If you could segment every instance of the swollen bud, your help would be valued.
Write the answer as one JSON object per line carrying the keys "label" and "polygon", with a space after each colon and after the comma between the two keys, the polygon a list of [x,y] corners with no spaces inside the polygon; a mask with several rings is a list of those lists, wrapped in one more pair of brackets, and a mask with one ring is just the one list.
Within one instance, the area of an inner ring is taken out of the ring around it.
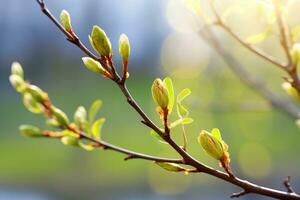
{"label": "swollen bud", "polygon": [[103,75],[107,72],[106,71],[99,62],[93,59],[94,58],[87,57],[83,57],[82,60],[85,66],[90,70],[96,73]]}
{"label": "swollen bud", "polygon": [[23,80],[24,77],[24,72],[22,67],[20,63],[16,62],[13,62],[11,66],[11,74],[14,75],[20,76]]}
{"label": "swollen bud", "polygon": [[153,99],[158,106],[164,110],[167,109],[169,102],[169,95],[168,90],[166,86],[162,80],[160,79],[155,79],[152,85],[152,95]]}
{"label": "swollen bud", "polygon": [[93,47],[100,55],[105,56],[111,56],[112,54],[112,48],[111,43],[105,32],[98,26],[93,26],[92,32],[90,37],[89,37],[91,44]]}
{"label": "swollen bud", "polygon": [[30,112],[35,113],[42,113],[44,110],[42,104],[38,102],[34,99],[30,93],[26,92],[25,92],[23,96],[23,102],[25,106]]}
{"label": "swollen bud", "polygon": [[53,106],[52,105],[51,110],[52,113],[59,125],[63,126],[67,126],[69,124],[69,120],[66,114],[61,110]]}
{"label": "swollen bud", "polygon": [[202,130],[200,134],[199,133],[198,141],[206,152],[208,154],[217,160],[220,160],[222,157],[224,153],[223,146],[221,142],[215,137],[210,133],[208,131]]}
{"label": "swollen bud", "polygon": [[87,122],[87,113],[86,109],[82,106],[79,106],[76,111],[74,115],[74,121],[77,125],[81,126]]}
{"label": "swollen bud", "polygon": [[284,82],[282,85],[282,87],[286,92],[287,94],[293,98],[298,101],[300,100],[300,97],[298,91],[291,85],[292,84],[288,82]]}
{"label": "swollen bud", "polygon": [[10,75],[9,80],[11,84],[16,90],[18,92],[23,93],[25,92],[27,88],[27,84],[23,79],[23,78],[18,75],[12,74],[14,75]]}
{"label": "swollen bud", "polygon": [[43,136],[43,132],[38,128],[34,126],[28,125],[21,125],[19,128],[20,131],[22,135],[32,137],[41,137]]}
{"label": "swollen bud", "polygon": [[32,96],[36,101],[41,103],[47,100],[48,100],[48,94],[42,90],[38,87],[34,85],[29,85],[26,91],[32,95]]}
{"label": "swollen bud", "polygon": [[69,136],[65,136],[61,138],[61,141],[64,145],[77,146],[79,145],[79,139],[75,137]]}
{"label": "swollen bud", "polygon": [[66,31],[71,32],[72,32],[72,28],[70,14],[69,15],[68,11],[64,10],[62,10],[60,14],[60,19],[62,24],[66,30]]}
{"label": "swollen bud", "polygon": [[198,140],[198,141],[206,152],[208,154],[215,159],[220,161],[220,166],[223,167],[230,176],[233,176],[229,165],[230,161],[230,156],[228,150],[228,146],[222,139],[219,129],[215,128],[210,132],[204,130],[203,129],[199,135]]}
{"label": "swollen bud", "polygon": [[127,63],[129,59],[130,53],[130,44],[128,38],[125,34],[121,34],[119,41],[119,53],[122,58],[123,62],[123,63]]}

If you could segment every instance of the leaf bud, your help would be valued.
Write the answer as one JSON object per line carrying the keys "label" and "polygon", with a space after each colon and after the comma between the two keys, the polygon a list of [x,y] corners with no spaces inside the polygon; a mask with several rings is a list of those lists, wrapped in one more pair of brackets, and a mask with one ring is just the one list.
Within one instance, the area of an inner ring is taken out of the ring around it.
{"label": "leaf bud", "polygon": [[152,95],[153,99],[158,106],[162,109],[164,110],[167,109],[169,102],[169,95],[168,90],[166,86],[162,80],[160,79],[155,79],[152,85]]}
{"label": "leaf bud", "polygon": [[111,56],[112,54],[112,48],[111,43],[105,32],[98,26],[93,26],[92,33],[91,31],[91,36],[89,37],[91,44],[93,47],[100,55],[105,56]]}

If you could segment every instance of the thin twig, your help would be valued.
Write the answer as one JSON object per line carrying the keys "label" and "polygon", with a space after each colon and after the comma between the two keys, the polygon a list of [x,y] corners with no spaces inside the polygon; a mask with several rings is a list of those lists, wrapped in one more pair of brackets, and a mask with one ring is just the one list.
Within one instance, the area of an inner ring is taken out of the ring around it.
{"label": "thin twig", "polygon": [[289,193],[294,193],[294,191],[290,183],[291,179],[291,177],[289,176],[285,178],[283,182],[284,185]]}
{"label": "thin twig", "polygon": [[[194,158],[183,149],[171,138],[169,134],[166,134],[159,129],[144,112],[136,102],[130,94],[127,88],[125,83],[120,80],[116,79],[114,81],[119,87],[123,93],[126,98],[127,102],[132,106],[134,110],[136,110],[143,120],[142,121],[145,125],[149,127],[158,133],[170,146],[182,156],[184,164],[195,168],[197,170],[193,172],[201,172],[206,173],[223,180],[232,184],[240,187],[249,192],[271,197],[280,199],[295,200],[300,200],[300,195],[293,193],[289,193],[268,188],[260,186],[238,178],[231,176],[226,173],[216,170],[210,167],[205,165]],[[46,9],[46,13],[44,12],[48,17],[51,16],[50,19],[55,19]],[[85,135],[82,136],[85,137]],[[77,45],[79,44],[74,44]]]}
{"label": "thin twig", "polygon": [[243,191],[236,193],[234,193],[229,197],[234,198],[238,198],[247,194],[248,194],[248,192],[244,190]]}

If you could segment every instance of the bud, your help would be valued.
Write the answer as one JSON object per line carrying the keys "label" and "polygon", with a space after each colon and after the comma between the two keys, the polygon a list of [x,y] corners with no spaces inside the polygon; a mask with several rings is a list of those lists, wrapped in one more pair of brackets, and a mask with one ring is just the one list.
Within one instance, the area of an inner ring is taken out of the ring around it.
{"label": "bud", "polygon": [[218,160],[219,160],[223,157],[224,151],[222,143],[215,137],[210,133],[208,131],[202,130],[200,134],[199,133],[198,141],[206,152],[208,154],[214,158]]}
{"label": "bud", "polygon": [[298,101],[300,100],[300,97],[298,91],[291,85],[292,84],[288,82],[284,82],[282,85],[282,87],[286,92],[287,94],[293,98]]}
{"label": "bud", "polygon": [[66,114],[61,110],[53,106],[52,105],[51,110],[53,115],[58,123],[59,124],[63,126],[65,126],[69,124],[69,120]]}
{"label": "bud", "polygon": [[106,71],[99,62],[93,59],[94,58],[87,57],[83,57],[82,60],[85,66],[90,70],[96,73],[103,75],[107,72]]}
{"label": "bud", "polygon": [[23,102],[25,106],[30,112],[35,113],[40,113],[44,111],[42,110],[44,110],[42,105],[34,99],[30,93],[26,92],[25,92],[23,96]]}
{"label": "bud", "polygon": [[17,75],[21,77],[22,78],[24,77],[24,73],[21,65],[19,65],[21,64],[17,62],[13,62],[11,66],[11,74],[13,75]]}
{"label": "bud", "polygon": [[23,79],[23,78],[18,75],[14,74],[12,75],[10,75],[9,79],[11,84],[16,90],[16,91],[21,93],[25,92],[27,88],[27,84]]}
{"label": "bud", "polygon": [[119,53],[122,58],[123,62],[126,63],[128,62],[130,54],[130,44],[128,38],[125,34],[121,34],[119,41]]}
{"label": "bud", "polygon": [[291,56],[294,62],[297,63],[300,61],[300,43],[295,43],[292,48],[291,52]]}
{"label": "bud", "polygon": [[70,15],[66,10],[62,10],[60,14],[60,18],[61,22],[64,27],[68,32],[72,32],[72,28]]}
{"label": "bud", "polygon": [[76,111],[74,115],[74,121],[77,125],[81,126],[87,122],[87,113],[86,109],[82,106],[79,106]]}
{"label": "bud", "polygon": [[75,137],[69,136],[65,136],[61,138],[61,141],[64,145],[77,146],[79,145],[79,139]]}
{"label": "bud", "polygon": [[159,107],[163,109],[167,109],[169,102],[169,95],[168,90],[166,86],[161,79],[155,79],[152,85],[152,96],[155,102]]}
{"label": "bud", "polygon": [[41,103],[47,100],[48,100],[48,94],[42,90],[38,87],[34,85],[29,85],[27,89],[27,92],[31,94],[32,96],[36,101]]}
{"label": "bud", "polygon": [[21,125],[19,128],[20,131],[22,135],[32,137],[41,137],[43,136],[43,132],[38,128],[34,126],[28,125]]}
{"label": "bud", "polygon": [[92,32],[90,38],[91,45],[93,46],[93,47],[100,55],[105,56],[111,56],[112,52],[112,48],[111,43],[105,32],[98,26],[93,26]]}

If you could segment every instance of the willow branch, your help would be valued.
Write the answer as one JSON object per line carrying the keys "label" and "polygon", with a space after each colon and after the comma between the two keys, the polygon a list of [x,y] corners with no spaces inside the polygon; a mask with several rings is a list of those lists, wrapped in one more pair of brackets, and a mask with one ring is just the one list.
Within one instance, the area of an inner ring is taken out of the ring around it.
{"label": "willow branch", "polygon": [[[194,158],[187,152],[178,145],[170,136],[170,134],[166,134],[163,130],[162,132],[159,127],[153,123],[150,119],[136,102],[131,95],[125,84],[120,78],[116,72],[117,76],[113,81],[118,85],[130,106],[139,114],[142,119],[142,123],[149,127],[156,132],[183,158],[183,164],[188,165],[195,168],[194,173],[206,173],[223,180],[227,182],[240,187],[248,193],[253,193],[271,197],[279,199],[294,200],[300,200],[300,196],[298,194],[285,192],[264,187],[260,186],[227,174],[223,172],[212,168],[202,163]],[[51,18],[49,19],[56,19],[45,9],[45,14],[49,17],[50,14]],[[41,7],[45,7],[44,1],[38,1]],[[85,135],[82,136],[85,137]]]}

